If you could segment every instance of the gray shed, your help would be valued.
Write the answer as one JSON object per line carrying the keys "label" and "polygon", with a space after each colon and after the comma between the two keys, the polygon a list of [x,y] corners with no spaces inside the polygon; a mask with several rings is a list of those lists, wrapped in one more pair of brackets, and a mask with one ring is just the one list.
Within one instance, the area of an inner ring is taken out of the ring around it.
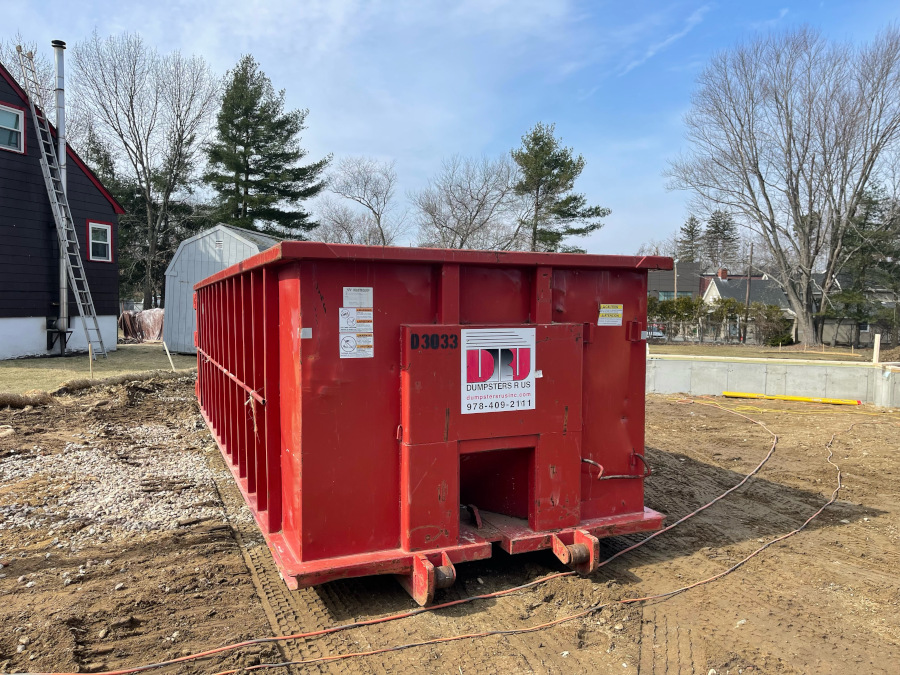
{"label": "gray shed", "polygon": [[193,338],[196,323],[193,305],[193,288],[196,283],[226,268],[279,243],[279,239],[241,228],[220,224],[181,242],[166,271],[164,339],[170,350],[182,353],[196,353]]}

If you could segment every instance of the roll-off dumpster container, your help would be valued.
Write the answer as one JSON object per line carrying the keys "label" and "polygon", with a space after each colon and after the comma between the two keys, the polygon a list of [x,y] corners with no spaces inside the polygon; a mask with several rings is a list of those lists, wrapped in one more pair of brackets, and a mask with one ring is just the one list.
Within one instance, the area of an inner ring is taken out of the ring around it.
{"label": "roll-off dumpster container", "polygon": [[293,588],[354,576],[394,573],[421,605],[455,580],[455,563],[490,557],[494,542],[511,554],[550,547],[563,562],[584,573],[597,567],[600,537],[660,528],[664,516],[644,507],[643,479],[650,473],[643,456],[647,269],[672,269],[670,258],[368,247],[286,241],[196,284],[198,374],[196,390],[204,417],[254,514],[287,584]]}

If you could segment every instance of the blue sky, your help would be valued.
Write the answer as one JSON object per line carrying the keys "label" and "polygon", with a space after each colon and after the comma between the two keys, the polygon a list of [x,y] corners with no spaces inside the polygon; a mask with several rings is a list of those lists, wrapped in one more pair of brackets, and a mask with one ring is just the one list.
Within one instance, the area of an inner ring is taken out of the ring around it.
{"label": "blue sky", "polygon": [[289,106],[310,108],[304,144],[312,156],[361,154],[396,160],[404,202],[406,191],[421,188],[446,155],[499,155],[519,144],[520,137],[537,121],[554,122],[565,143],[584,155],[587,165],[577,186],[593,202],[613,209],[605,227],[582,242],[590,253],[633,253],[643,240],[666,238],[686,218],[688,194],[667,192],[662,174],[668,160],[684,149],[682,116],[688,109],[694,80],[710,55],[760,32],[810,24],[836,40],[867,41],[885,24],[900,20],[900,2],[889,0],[774,2],[767,1],[589,2],[542,0],[469,0],[461,2],[317,0],[307,2],[272,0],[155,0],[151,2],[86,0],[6,3],[0,37],[8,39],[18,31],[48,48],[51,38],[76,43],[96,28],[103,34],[136,30],[163,51],[176,49],[201,54],[222,74],[244,53],[252,53],[277,87],[286,89]]}

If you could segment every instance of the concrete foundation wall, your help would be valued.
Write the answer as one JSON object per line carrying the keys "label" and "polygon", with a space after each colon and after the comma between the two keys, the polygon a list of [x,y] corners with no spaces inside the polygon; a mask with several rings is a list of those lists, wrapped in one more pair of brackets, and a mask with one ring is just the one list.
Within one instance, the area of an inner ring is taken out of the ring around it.
{"label": "concrete foundation wall", "polygon": [[849,363],[845,362],[701,357],[670,355],[654,355],[647,360],[647,392],[664,394],[719,395],[724,391],[733,391],[764,394],[852,399],[884,407],[900,407],[900,364]]}
{"label": "concrete foundation wall", "polygon": [[[58,353],[58,347],[51,351],[47,350],[46,318],[25,317],[21,318],[0,318],[0,360],[28,356],[37,356]],[[116,315],[98,316],[98,323],[107,352],[116,350],[118,329]],[[71,318],[72,333],[67,344],[70,350],[88,350],[80,315]]]}

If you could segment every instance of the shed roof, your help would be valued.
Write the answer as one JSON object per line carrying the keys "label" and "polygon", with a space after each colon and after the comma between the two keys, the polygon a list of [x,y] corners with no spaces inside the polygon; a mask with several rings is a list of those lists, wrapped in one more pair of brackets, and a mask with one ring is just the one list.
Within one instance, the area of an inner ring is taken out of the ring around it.
{"label": "shed roof", "polygon": [[242,228],[227,225],[223,223],[219,224],[181,241],[166,270],[167,274],[176,269],[176,263],[187,246],[206,237],[215,232],[222,232],[242,240],[251,246],[256,248],[258,253],[268,250],[281,242],[278,238]]}
{"label": "shed roof", "polygon": [[216,227],[222,227],[242,237],[258,247],[259,252],[269,249],[279,243],[283,239],[268,235],[252,230],[224,224],[220,222]]}

